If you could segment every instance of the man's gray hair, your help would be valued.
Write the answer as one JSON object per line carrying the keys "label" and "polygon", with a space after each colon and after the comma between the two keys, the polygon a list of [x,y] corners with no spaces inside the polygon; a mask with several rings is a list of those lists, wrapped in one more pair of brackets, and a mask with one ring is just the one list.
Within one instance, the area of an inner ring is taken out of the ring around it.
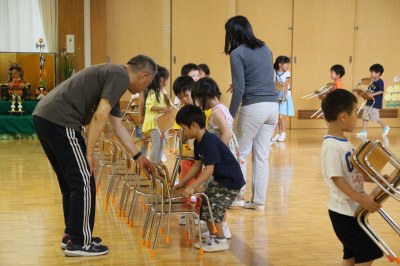
{"label": "man's gray hair", "polygon": [[154,60],[148,56],[144,55],[137,55],[128,61],[127,64],[130,65],[135,72],[148,71],[154,76],[156,74],[157,70],[157,66]]}

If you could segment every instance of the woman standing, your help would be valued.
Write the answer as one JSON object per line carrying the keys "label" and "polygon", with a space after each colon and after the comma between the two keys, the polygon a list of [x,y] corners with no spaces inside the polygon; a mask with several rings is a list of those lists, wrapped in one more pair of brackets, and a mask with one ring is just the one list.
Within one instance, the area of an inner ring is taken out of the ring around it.
{"label": "woman standing", "polygon": [[244,208],[264,210],[267,188],[269,177],[269,165],[268,161],[271,138],[278,120],[278,94],[275,87],[272,53],[265,43],[254,36],[251,25],[245,16],[236,16],[229,19],[225,25],[226,34],[225,39],[225,46],[224,50],[225,54],[230,55],[230,59],[233,88],[233,93],[229,109],[232,116],[235,117],[241,104],[241,107],[239,112],[236,131],[242,160],[242,171],[244,176],[246,176],[246,162],[248,156],[252,150],[252,199],[244,204]]}

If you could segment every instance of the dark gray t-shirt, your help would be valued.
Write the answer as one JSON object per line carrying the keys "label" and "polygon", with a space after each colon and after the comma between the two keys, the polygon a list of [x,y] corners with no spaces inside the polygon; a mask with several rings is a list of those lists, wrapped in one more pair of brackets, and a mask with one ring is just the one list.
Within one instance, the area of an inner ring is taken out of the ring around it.
{"label": "dark gray t-shirt", "polygon": [[230,53],[230,59],[233,87],[233,93],[229,109],[234,118],[240,106],[240,104],[244,106],[262,102],[278,102],[278,94],[275,87],[272,53],[269,48],[265,45],[259,48],[252,49],[245,45],[240,45]]}
{"label": "dark gray t-shirt", "polygon": [[130,83],[128,73],[124,65],[102,64],[89,67],[77,73],[67,80],[63,82],[56,87],[41,100],[36,107],[33,114],[61,126],[79,130],[84,126],[89,124],[96,110],[101,98],[107,98],[112,106],[111,115],[121,118],[121,113],[119,104],[119,100],[126,91]]}

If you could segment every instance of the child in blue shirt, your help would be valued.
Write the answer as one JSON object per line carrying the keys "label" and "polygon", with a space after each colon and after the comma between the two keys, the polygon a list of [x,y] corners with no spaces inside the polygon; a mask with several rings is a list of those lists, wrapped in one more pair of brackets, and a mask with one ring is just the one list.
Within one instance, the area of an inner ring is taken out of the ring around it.
{"label": "child in blue shirt", "polygon": [[363,118],[363,130],[355,135],[361,137],[367,137],[367,124],[369,120],[375,121],[382,126],[383,130],[382,135],[386,136],[391,128],[384,123],[380,116],[379,110],[382,109],[382,105],[384,90],[384,83],[381,77],[384,71],[383,66],[379,64],[375,64],[370,67],[370,75],[372,83],[368,88],[368,92],[370,96],[374,98],[374,100],[368,100],[363,111],[362,120]]}
{"label": "child in blue shirt", "polygon": [[[205,115],[201,109],[193,105],[186,105],[179,110],[176,117],[176,121],[183,129],[184,136],[189,139],[195,139],[194,144],[194,155],[195,163],[184,178],[175,188],[182,187],[197,174],[204,164],[202,173],[192,184],[185,188],[183,195],[188,198],[193,194],[196,188],[213,176],[213,180],[208,183],[204,192],[209,198],[215,225],[218,233],[214,234],[211,218],[207,204],[201,205],[200,216],[201,220],[206,221],[210,234],[209,238],[201,243],[196,243],[195,247],[202,248],[207,252],[226,250],[229,249],[229,244],[224,235],[222,223],[223,217],[226,210],[236,198],[241,188],[246,184],[239,164],[237,160],[229,149],[226,144],[222,142],[218,136],[208,132],[205,128]],[[202,203],[207,202],[203,198]]]}

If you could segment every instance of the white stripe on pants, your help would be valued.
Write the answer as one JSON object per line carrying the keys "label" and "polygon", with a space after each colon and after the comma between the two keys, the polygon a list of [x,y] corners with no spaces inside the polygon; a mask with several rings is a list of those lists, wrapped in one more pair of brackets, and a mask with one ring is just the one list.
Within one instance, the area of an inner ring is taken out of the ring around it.
{"label": "white stripe on pants", "polygon": [[241,159],[243,163],[241,167],[244,177],[246,177],[247,156],[252,152],[252,202],[263,205],[265,204],[267,188],[269,179],[269,155],[271,138],[278,120],[278,103],[272,102],[263,102],[240,107],[236,129],[236,134],[240,149]]}

